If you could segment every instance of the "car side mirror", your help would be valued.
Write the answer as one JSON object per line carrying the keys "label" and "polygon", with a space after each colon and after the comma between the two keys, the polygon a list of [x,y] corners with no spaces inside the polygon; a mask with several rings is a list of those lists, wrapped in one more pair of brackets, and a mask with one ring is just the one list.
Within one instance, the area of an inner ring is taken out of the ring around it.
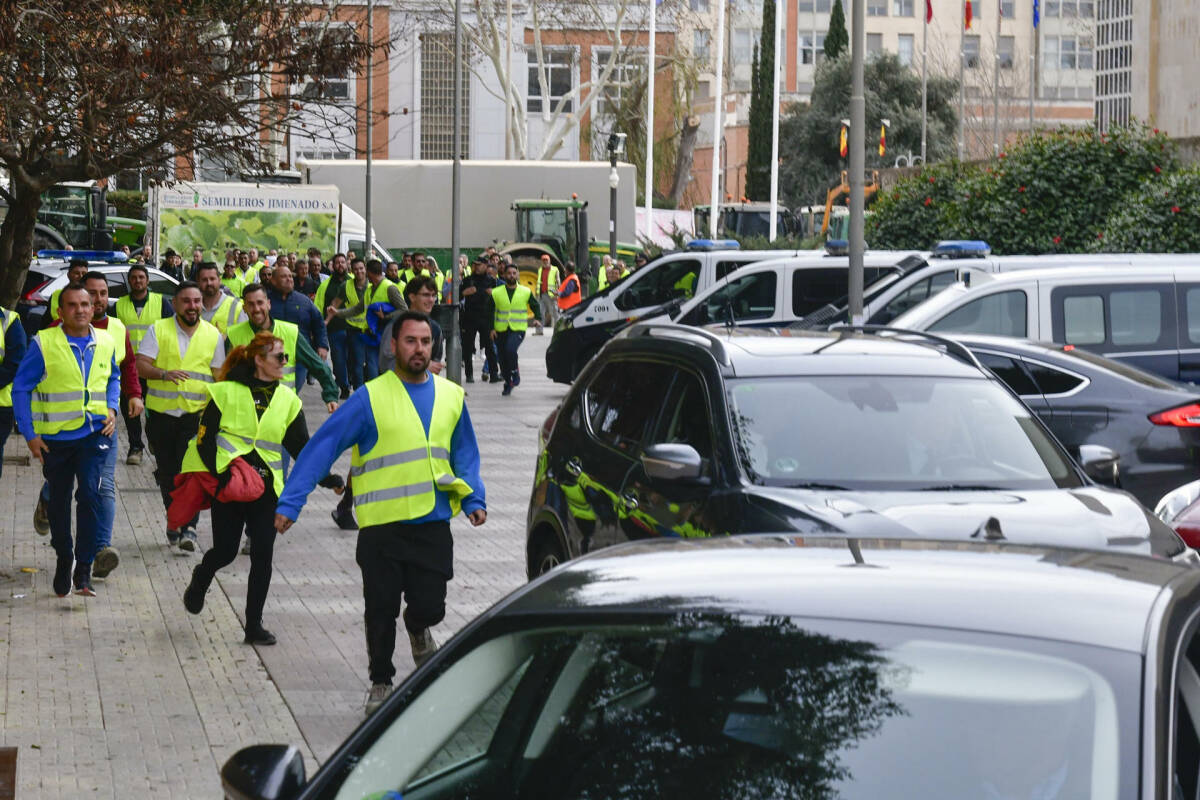
{"label": "car side mirror", "polygon": [[255,745],[243,749],[234,754],[222,767],[221,778],[225,796],[237,800],[285,800],[298,796],[303,789],[306,779],[303,758],[298,748],[290,745]]}
{"label": "car side mirror", "polygon": [[692,445],[662,443],[649,446],[641,455],[641,462],[647,476],[652,480],[697,482],[702,481],[703,459]]}
{"label": "car side mirror", "polygon": [[1100,484],[1114,487],[1119,486],[1119,454],[1109,448],[1100,445],[1084,444],[1079,447],[1079,461],[1085,473],[1093,480]]}

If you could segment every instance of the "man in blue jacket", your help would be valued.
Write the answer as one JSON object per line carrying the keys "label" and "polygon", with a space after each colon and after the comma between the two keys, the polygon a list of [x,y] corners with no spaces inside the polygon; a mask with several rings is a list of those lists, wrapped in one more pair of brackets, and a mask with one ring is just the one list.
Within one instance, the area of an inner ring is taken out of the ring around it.
{"label": "man in blue jacket", "polygon": [[16,312],[0,307],[0,474],[2,474],[3,454],[6,441],[12,430],[14,421],[11,394],[11,385],[26,351],[28,342],[23,326]]}
{"label": "man in blue jacket", "polygon": [[396,671],[392,659],[402,598],[406,604],[403,617],[415,663],[419,666],[438,648],[429,629],[444,619],[447,582],[453,577],[453,544],[449,522],[461,509],[476,527],[486,522],[485,493],[479,470],[479,451],[461,387],[429,372],[433,341],[432,327],[426,314],[407,310],[397,319],[392,331],[396,355],[395,369],[367,382],[329,417],[301,452],[277,504],[276,529],[285,533],[298,517],[308,495],[344,451],[351,448],[355,510],[360,527],[356,555],[363,577],[366,634],[371,688],[367,703],[368,714],[387,698]]}
{"label": "man in blue jacket", "polygon": [[[294,277],[290,269],[281,262],[272,270],[268,295],[271,302],[271,319],[295,323],[300,328],[300,335],[307,339],[322,360],[327,357],[329,350],[329,342],[324,318],[311,299],[301,293],[294,290]],[[306,385],[308,370],[301,364],[296,364],[296,388],[298,392]]]}

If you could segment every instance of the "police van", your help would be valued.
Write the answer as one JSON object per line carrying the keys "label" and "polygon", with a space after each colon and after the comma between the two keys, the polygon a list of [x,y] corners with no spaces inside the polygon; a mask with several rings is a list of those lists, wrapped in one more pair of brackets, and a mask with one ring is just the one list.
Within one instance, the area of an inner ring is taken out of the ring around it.
{"label": "police van", "polygon": [[548,376],[556,382],[570,383],[590,359],[619,330],[635,319],[662,312],[671,306],[681,304],[745,265],[773,259],[819,255],[822,251],[773,250],[759,251],[742,251],[735,240],[692,240],[684,251],[664,255],[584,301],[559,317],[546,357]]}

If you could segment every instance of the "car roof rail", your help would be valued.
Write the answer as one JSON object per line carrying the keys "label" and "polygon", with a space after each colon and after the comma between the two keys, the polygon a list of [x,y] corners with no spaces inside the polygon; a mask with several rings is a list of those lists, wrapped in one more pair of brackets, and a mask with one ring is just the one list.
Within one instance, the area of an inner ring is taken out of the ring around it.
{"label": "car roof rail", "polygon": [[949,355],[985,373],[988,372],[970,349],[961,343],[952,339],[920,331],[877,325],[856,325],[836,324],[829,328],[830,332],[862,333],[876,335],[889,335],[895,338],[919,344],[931,344],[940,346]]}
{"label": "car roof rail", "polygon": [[731,364],[724,340],[720,336],[704,328],[685,326],[672,323],[638,322],[629,330],[628,338],[640,337],[649,337],[679,341],[700,345],[710,352],[721,365]]}

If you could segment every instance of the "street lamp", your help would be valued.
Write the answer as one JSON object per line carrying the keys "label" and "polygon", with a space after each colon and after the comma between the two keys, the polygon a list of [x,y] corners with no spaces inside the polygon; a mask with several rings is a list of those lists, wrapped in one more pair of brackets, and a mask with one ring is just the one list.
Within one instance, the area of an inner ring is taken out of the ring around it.
{"label": "street lamp", "polygon": [[619,184],[619,175],[617,169],[617,162],[618,156],[624,153],[626,134],[622,133],[611,132],[608,138],[607,147],[611,167],[609,176],[610,198],[609,243],[609,255],[612,260],[616,262],[617,252],[616,224],[617,218],[617,192]]}

